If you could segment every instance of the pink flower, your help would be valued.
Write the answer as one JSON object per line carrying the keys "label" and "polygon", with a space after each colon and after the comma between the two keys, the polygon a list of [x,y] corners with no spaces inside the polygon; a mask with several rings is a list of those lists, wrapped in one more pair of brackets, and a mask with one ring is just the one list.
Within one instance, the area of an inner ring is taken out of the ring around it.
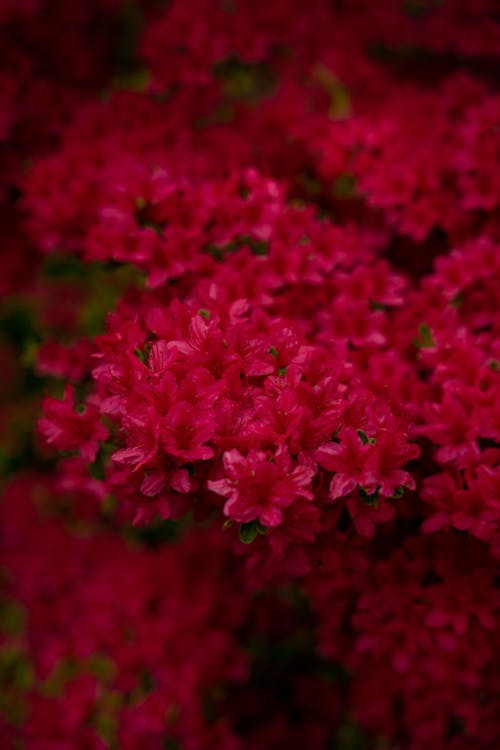
{"label": "pink flower", "polygon": [[49,445],[53,445],[60,451],[77,451],[84,460],[92,463],[95,459],[101,442],[106,440],[109,433],[107,428],[101,423],[99,409],[91,403],[87,403],[81,413],[74,410],[74,388],[67,384],[62,401],[48,397],[44,399],[42,406],[45,416],[39,420],[38,429]]}
{"label": "pink flower", "polygon": [[465,480],[458,480],[449,474],[434,475],[425,480],[421,498],[431,507],[431,515],[423,521],[422,528],[423,532],[433,532],[452,527],[461,531],[465,531],[478,538],[488,542],[500,525],[500,503],[497,488],[493,486],[499,484],[499,472],[485,467],[480,467],[477,478],[466,475]]}
{"label": "pink flower", "polygon": [[171,408],[166,417],[162,420],[161,429],[161,438],[163,447],[169,455],[184,462],[210,459],[213,455],[213,449],[204,444],[213,436],[215,427],[213,415],[209,412],[201,410],[197,411],[192,405],[185,401],[180,401]]}
{"label": "pink flower", "polygon": [[129,466],[135,471],[147,464],[154,458],[158,450],[160,437],[160,424],[157,416],[153,410],[149,409],[146,413],[140,416],[125,415],[122,422],[124,432],[129,446],[114,452],[112,457],[115,462]]}
{"label": "pink flower", "polygon": [[323,445],[315,451],[314,456],[321,466],[334,474],[330,486],[330,498],[334,500],[348,495],[360,485],[368,494],[372,494],[377,488],[376,477],[371,466],[376,449],[372,444],[363,441],[357,431],[349,427],[344,427],[339,435],[340,443],[333,442]]}
{"label": "pink flower", "polygon": [[418,445],[408,444],[406,436],[397,420],[391,419],[388,424],[383,426],[377,431],[376,444],[370,458],[369,465],[372,469],[381,494],[386,497],[392,497],[398,488],[405,487],[411,489],[415,489],[415,480],[403,467],[410,461],[419,457],[421,451]]}
{"label": "pink flower", "polygon": [[247,523],[256,519],[266,527],[276,527],[282,522],[283,510],[300,498],[312,500],[313,496],[310,487],[315,471],[306,465],[293,462],[287,451],[283,450],[273,456],[260,451],[252,450],[245,457],[235,449],[224,453],[223,461],[226,478],[208,481],[207,486],[211,491],[228,498],[224,506],[224,513],[230,518],[241,523]]}

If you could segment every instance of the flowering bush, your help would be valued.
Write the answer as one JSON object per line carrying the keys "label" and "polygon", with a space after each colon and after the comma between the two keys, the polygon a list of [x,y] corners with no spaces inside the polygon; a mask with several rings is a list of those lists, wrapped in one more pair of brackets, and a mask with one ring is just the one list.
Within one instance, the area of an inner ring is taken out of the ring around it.
{"label": "flowering bush", "polygon": [[0,77],[0,214],[4,220],[4,270],[0,287],[1,411],[0,738],[2,747],[31,749],[220,750],[303,748],[322,750],[492,750],[499,742],[500,396],[500,92],[493,73],[500,59],[500,16],[492,0],[389,3],[278,0],[274,3],[216,0],[63,3],[56,0],[0,1],[0,36],[6,71]]}

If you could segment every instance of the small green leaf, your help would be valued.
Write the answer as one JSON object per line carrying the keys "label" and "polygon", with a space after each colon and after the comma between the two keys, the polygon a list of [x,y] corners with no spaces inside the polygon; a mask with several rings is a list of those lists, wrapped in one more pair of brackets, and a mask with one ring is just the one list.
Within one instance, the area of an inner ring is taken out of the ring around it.
{"label": "small green leaf", "polygon": [[334,198],[340,199],[353,198],[356,193],[356,178],[351,174],[347,173],[343,173],[336,178],[333,185],[333,194]]}
{"label": "small green leaf", "polygon": [[368,437],[364,431],[358,428],[357,433],[361,440],[363,445],[369,444],[371,445],[375,445],[376,443],[376,438],[372,437]]}
{"label": "small green leaf", "polygon": [[102,459],[99,456],[94,463],[89,466],[89,472],[92,478],[100,481],[104,480],[105,476],[105,470]]}
{"label": "small green leaf", "polygon": [[379,302],[375,300],[370,300],[369,303],[370,309],[374,311],[387,311],[390,309],[389,306],[383,303]]}
{"label": "small green leaf", "polygon": [[239,535],[240,541],[245,544],[249,544],[253,542],[256,537],[258,533],[258,523],[255,519],[254,521],[246,523],[240,524]]}
{"label": "small green leaf", "polygon": [[325,89],[330,98],[329,116],[334,119],[343,119],[349,116],[351,112],[351,103],[349,91],[340,79],[328,68],[321,64],[313,71],[314,79]]}
{"label": "small green leaf", "polygon": [[0,609],[0,617],[2,624],[2,629],[5,634],[13,636],[19,635],[25,630],[26,624],[26,613],[23,607],[17,602],[13,600],[7,600]]}
{"label": "small green leaf", "polygon": [[497,359],[492,359],[492,360],[488,362],[488,367],[492,370],[496,372],[500,371],[500,363]]}
{"label": "small green leaf", "polygon": [[450,305],[456,308],[458,308],[462,306],[464,302],[464,292],[462,291],[458,291],[452,298],[450,301]]}
{"label": "small green leaf", "polygon": [[245,544],[249,544],[253,542],[257,535],[257,534],[264,535],[267,533],[267,527],[263,526],[256,518],[255,520],[247,523],[240,524],[239,535],[240,541]]}
{"label": "small green leaf", "polygon": [[419,335],[415,340],[414,338],[413,344],[418,348],[430,348],[435,347],[436,343],[432,335],[432,331],[428,324],[422,323],[419,327],[418,331]]}
{"label": "small green leaf", "polygon": [[116,498],[112,495],[107,495],[104,499],[102,503],[102,510],[105,515],[109,515],[113,514],[118,505]]}
{"label": "small green leaf", "polygon": [[364,445],[368,444],[368,438],[363,430],[359,429],[358,428],[357,433],[361,440],[363,444]]}
{"label": "small green leaf", "polygon": [[[269,242],[265,241],[256,240],[249,237],[245,244],[249,245],[253,255],[258,256],[267,256],[269,253]],[[241,239],[246,239],[245,237]]]}
{"label": "small green leaf", "polygon": [[271,354],[276,360],[278,357],[278,353],[277,349],[273,346],[272,345],[269,349],[268,353]]}
{"label": "small green leaf", "polygon": [[207,320],[210,320],[210,314],[208,310],[201,308],[197,311],[199,315]]}
{"label": "small green leaf", "polygon": [[396,487],[393,493],[392,498],[396,499],[400,499],[404,494],[405,488],[402,486],[398,486],[400,487]]}
{"label": "small green leaf", "polygon": [[3,687],[9,687],[17,692],[23,692],[27,691],[33,686],[34,680],[34,675],[31,663],[21,647],[14,643],[7,642],[0,651],[0,682]]}
{"label": "small green leaf", "polygon": [[379,487],[371,494],[367,493],[365,489],[361,487],[358,487],[358,492],[361,499],[365,505],[375,507],[377,510],[378,506],[379,492]]}
{"label": "small green leaf", "polygon": [[137,347],[134,351],[134,353],[139,360],[144,364],[146,364],[146,359],[144,353],[138,348]]}
{"label": "small green leaf", "polygon": [[147,365],[151,348],[151,344],[147,342],[142,350],[137,347],[134,351],[136,356],[143,364]]}

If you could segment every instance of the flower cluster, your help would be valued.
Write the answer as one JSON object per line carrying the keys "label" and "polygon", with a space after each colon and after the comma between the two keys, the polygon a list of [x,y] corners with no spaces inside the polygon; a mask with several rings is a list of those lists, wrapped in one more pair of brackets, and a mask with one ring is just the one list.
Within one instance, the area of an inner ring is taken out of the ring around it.
{"label": "flower cluster", "polygon": [[[408,421],[365,387],[350,360],[348,347],[374,353],[386,344],[387,313],[370,308],[370,299],[390,308],[401,305],[403,280],[380,261],[371,271],[361,259],[349,275],[353,260],[341,247],[342,233],[325,229],[311,213],[286,207],[269,180],[256,182],[253,173],[254,191],[242,199],[236,190],[214,208],[215,217],[207,221],[212,239],[229,220],[235,234],[230,243],[209,241],[208,259],[201,230],[188,257],[198,273],[184,271],[178,283],[185,285],[185,299],[180,302],[178,284],[126,300],[108,322],[108,332],[97,339],[92,373],[94,385],[78,414],[68,387],[63,401],[47,398],[39,428],[48,443],[66,452],[79,448],[81,458],[93,464],[98,459],[106,489],[102,495],[112,494],[124,509],[131,508],[136,523],[159,515],[166,519],[178,516],[195,505],[202,514],[224,496],[223,512],[230,521],[280,532],[267,537],[281,558],[294,538],[314,544],[323,506],[342,499],[362,536],[372,537],[376,523],[390,520],[394,513],[393,499],[416,487],[413,477],[403,467],[421,454],[417,445],[407,443]],[[308,279],[315,298],[309,299],[309,325],[304,327],[292,305]],[[323,301],[330,294],[342,312],[337,316]],[[255,215],[252,238],[245,214]],[[257,235],[267,236],[265,251],[258,244]],[[168,232],[176,233],[175,222],[166,220]],[[290,255],[289,271],[278,272]],[[368,297],[360,300],[357,293],[365,287]],[[163,254],[169,264],[168,241]],[[240,289],[244,281],[255,289]],[[186,207],[185,224],[191,219]]]}
{"label": "flower cluster", "polygon": [[0,1],[0,39],[7,64],[0,78],[0,215],[3,220],[5,258],[0,291],[0,349],[6,361],[0,396],[0,472],[8,478],[0,511],[2,526],[0,649],[0,745],[29,748],[231,750],[291,748],[490,750],[500,739],[497,711],[500,530],[500,94],[493,72],[500,59],[500,19],[493,0],[312,2],[305,10],[294,1],[195,0],[65,3],[58,0]]}

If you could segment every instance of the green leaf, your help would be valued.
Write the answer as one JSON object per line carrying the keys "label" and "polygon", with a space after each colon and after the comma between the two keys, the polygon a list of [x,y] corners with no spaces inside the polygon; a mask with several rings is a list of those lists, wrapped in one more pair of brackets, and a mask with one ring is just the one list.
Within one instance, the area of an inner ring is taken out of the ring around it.
{"label": "green leaf", "polygon": [[367,493],[365,489],[361,487],[358,487],[358,492],[360,497],[364,504],[368,506],[372,506],[378,508],[379,491],[379,487],[371,494]]}
{"label": "green leaf", "polygon": [[134,352],[136,356],[144,365],[148,364],[149,357],[151,348],[151,344],[149,342],[145,344],[144,349],[136,348]]}
{"label": "green leaf", "polygon": [[364,431],[358,428],[357,432],[363,444],[364,445],[368,444],[373,445],[377,444],[376,443],[376,438],[372,437],[368,437]]}
{"label": "green leaf", "polygon": [[333,194],[334,198],[341,199],[353,198],[356,194],[356,178],[351,174],[347,173],[343,173],[336,178],[333,184]]}
{"label": "green leaf", "polygon": [[111,85],[113,89],[120,90],[129,90],[141,92],[146,90],[150,82],[151,77],[149,71],[144,68],[137,68],[125,72],[115,77],[112,81]]}
{"label": "green leaf", "polygon": [[109,515],[113,514],[118,504],[116,498],[112,495],[107,495],[104,499],[102,503],[102,510],[104,515]]}
{"label": "green leaf", "polygon": [[2,623],[2,627],[3,633],[12,636],[19,635],[24,632],[26,625],[26,613],[21,604],[13,600],[7,600],[0,608],[0,619]]}
{"label": "green leaf", "polygon": [[370,309],[374,311],[387,311],[391,308],[389,306],[383,303],[379,302],[375,300],[370,300],[369,303]]}
{"label": "green leaf", "polygon": [[330,98],[329,116],[334,119],[343,119],[349,116],[351,112],[351,103],[349,91],[340,79],[328,68],[321,64],[314,69],[313,74],[315,79],[326,91]]}
{"label": "green leaf", "polygon": [[105,471],[104,466],[102,460],[98,457],[94,463],[89,466],[89,472],[92,478],[100,481],[104,480],[105,476]]}
{"label": "green leaf", "polygon": [[[216,64],[213,69],[214,76],[221,81],[225,96],[231,100],[240,100],[248,102],[254,102],[273,91],[276,85],[275,77],[271,68],[260,62],[254,63],[244,62],[236,57],[232,56]],[[233,3],[225,3],[225,7],[234,7]]]}
{"label": "green leaf", "polygon": [[265,535],[267,531],[267,527],[263,526],[258,520],[254,520],[254,521],[246,523],[240,524],[239,535],[240,541],[245,544],[249,544],[253,542],[257,535],[258,534]]}
{"label": "green leaf", "polygon": [[462,306],[464,301],[464,292],[462,291],[458,291],[452,298],[450,301],[450,305],[456,308],[458,308]]}
{"label": "green leaf", "polygon": [[418,348],[430,348],[435,347],[436,343],[432,335],[432,331],[428,324],[422,323],[419,327],[418,331],[419,335],[415,340],[414,338],[413,344]]}
{"label": "green leaf", "polygon": [[240,541],[245,544],[249,544],[253,542],[256,537],[258,533],[257,522],[255,519],[254,521],[246,523],[240,524],[239,535]]}

